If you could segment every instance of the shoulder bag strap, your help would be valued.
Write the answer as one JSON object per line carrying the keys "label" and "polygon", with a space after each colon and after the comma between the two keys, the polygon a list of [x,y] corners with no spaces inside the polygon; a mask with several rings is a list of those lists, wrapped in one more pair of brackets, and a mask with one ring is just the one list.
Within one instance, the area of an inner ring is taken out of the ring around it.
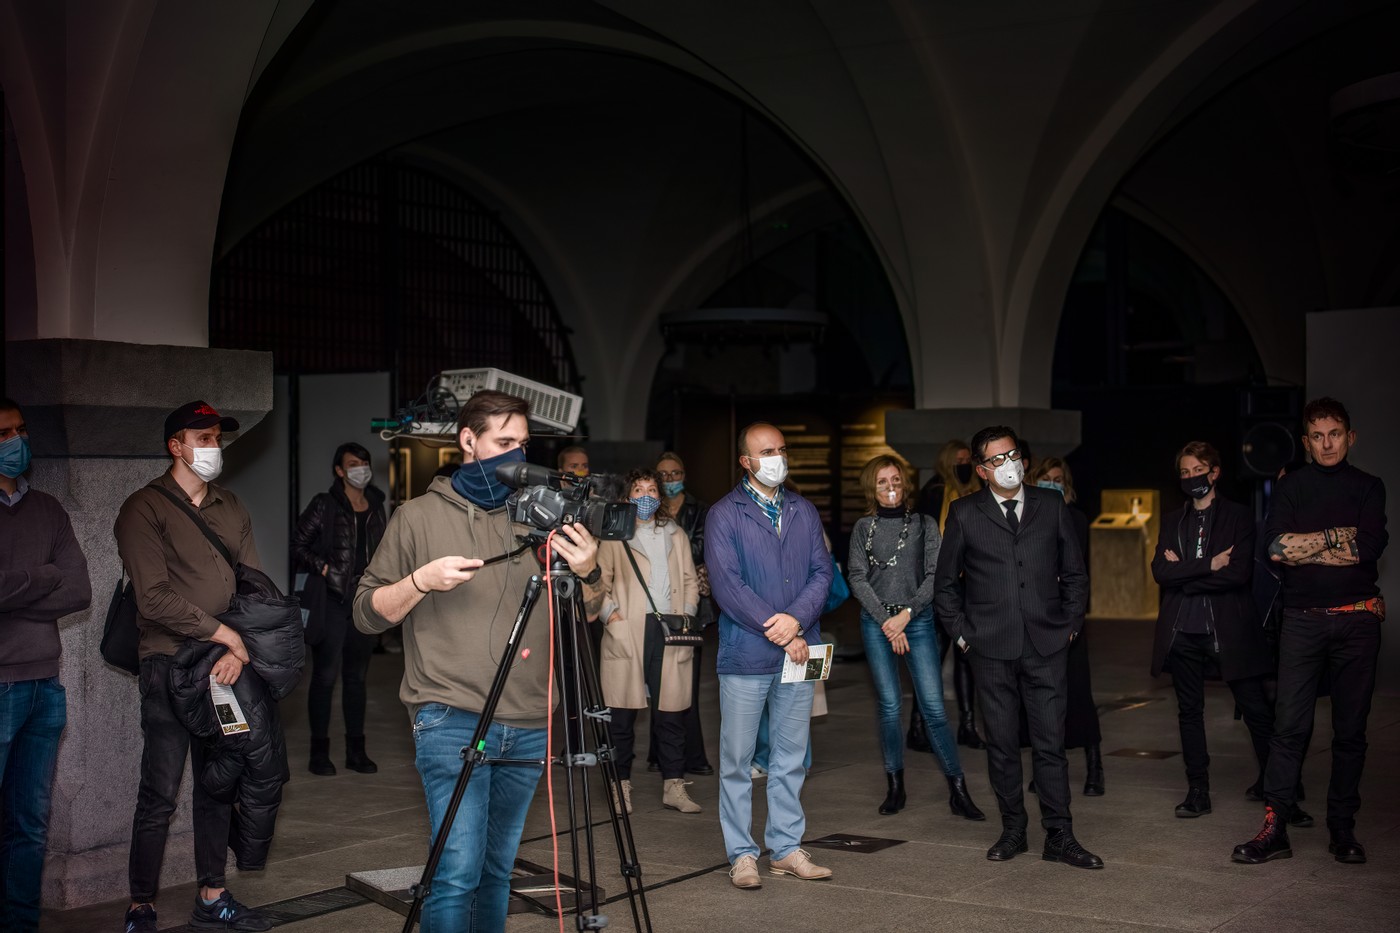
{"label": "shoulder bag strap", "polygon": [[225,544],[209,527],[206,523],[188,503],[163,486],[158,484],[153,487],[168,498],[187,515],[202,532],[232,569],[236,570],[237,566]]}
{"label": "shoulder bag strap", "polygon": [[658,618],[662,616],[654,601],[648,585],[642,576],[641,572],[630,547],[625,540],[622,543],[635,574],[642,586],[653,612]]}

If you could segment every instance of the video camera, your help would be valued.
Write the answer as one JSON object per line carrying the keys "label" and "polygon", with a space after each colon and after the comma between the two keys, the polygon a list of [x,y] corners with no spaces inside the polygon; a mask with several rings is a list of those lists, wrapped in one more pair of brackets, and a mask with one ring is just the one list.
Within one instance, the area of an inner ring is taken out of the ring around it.
{"label": "video camera", "polygon": [[[578,479],[538,465],[515,462],[497,466],[497,480],[518,491],[507,500],[508,515],[512,521],[530,526],[532,536],[542,538],[565,524],[576,523],[583,525],[598,540],[629,540],[634,536],[637,508],[630,502],[612,502],[591,494],[593,488],[591,479]],[[566,479],[570,488],[564,488]]]}

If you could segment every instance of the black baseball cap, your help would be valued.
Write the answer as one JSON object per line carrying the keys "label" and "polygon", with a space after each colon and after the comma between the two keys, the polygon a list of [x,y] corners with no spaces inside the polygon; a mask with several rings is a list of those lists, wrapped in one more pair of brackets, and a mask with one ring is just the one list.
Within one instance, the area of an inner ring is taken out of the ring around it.
{"label": "black baseball cap", "polygon": [[232,417],[222,416],[219,412],[202,400],[190,401],[173,412],[165,419],[165,432],[163,436],[166,441],[185,429],[202,429],[218,425],[225,433],[239,430],[239,422]]}

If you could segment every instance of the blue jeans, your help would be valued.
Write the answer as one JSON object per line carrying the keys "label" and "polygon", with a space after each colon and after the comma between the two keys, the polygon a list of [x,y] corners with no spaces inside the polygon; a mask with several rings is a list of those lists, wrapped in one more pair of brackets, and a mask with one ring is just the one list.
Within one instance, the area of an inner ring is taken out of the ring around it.
{"label": "blue jeans", "polygon": [[727,856],[731,863],[743,855],[759,856],[760,852],[751,835],[753,785],[750,768],[753,761],[760,720],[766,709],[771,717],[769,775],[766,785],[768,808],[765,842],[774,859],[784,858],[799,847],[806,827],[799,796],[806,776],[803,757],[808,745],[811,708],[814,690],[812,682],[781,684],[781,672],[759,675],[723,675],[719,676],[721,713],[720,744],[720,815]]}
{"label": "blue jeans", "polygon": [[[945,711],[939,649],[931,607],[911,620],[903,631],[909,643],[909,651],[902,656],[910,673],[916,703],[924,718],[927,733],[947,777],[957,777],[963,773],[955,739]],[[902,693],[896,655],[881,628],[883,622],[862,611],[861,631],[870,670],[876,687],[877,711],[885,770],[891,773],[903,769]]]}
{"label": "blue jeans", "polygon": [[[765,772],[768,770],[770,751],[769,722],[769,711],[765,708],[760,721],[756,743],[753,764]],[[803,762],[804,770],[810,770],[812,762],[812,742],[809,734],[806,751]]]}
{"label": "blue jeans", "polygon": [[0,928],[7,933],[38,930],[42,874],[51,801],[51,789],[60,738],[66,724],[66,691],[56,677],[0,684],[0,821]]}
{"label": "blue jeans", "polygon": [[[475,767],[450,832],[449,840],[432,883],[432,892],[424,904],[421,929],[424,933],[495,933],[504,929],[508,908],[510,877],[526,817],[542,769],[537,766],[486,764]],[[433,703],[424,705],[415,716],[413,731],[416,749],[415,762],[425,789],[433,840],[437,837],[463,763],[460,752],[470,743],[480,717],[475,713]],[[485,751],[489,758],[542,759],[546,756],[546,730],[516,728],[493,722],[487,733]]]}

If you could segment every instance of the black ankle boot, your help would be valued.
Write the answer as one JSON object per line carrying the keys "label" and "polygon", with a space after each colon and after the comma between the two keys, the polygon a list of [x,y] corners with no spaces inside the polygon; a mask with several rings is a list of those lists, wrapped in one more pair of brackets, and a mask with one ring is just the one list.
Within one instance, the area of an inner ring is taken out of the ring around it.
{"label": "black ankle boot", "polygon": [[914,751],[929,753],[933,751],[927,732],[925,722],[919,710],[915,709],[912,714],[906,741],[907,748]]}
{"label": "black ankle boot", "polygon": [[346,767],[359,773],[369,774],[378,772],[377,765],[365,754],[365,739],[364,735],[356,736],[350,736],[346,735]]}
{"label": "black ankle boot", "polygon": [[877,811],[882,815],[892,815],[903,809],[906,803],[906,796],[904,784],[904,770],[900,769],[893,772],[887,772],[888,791],[887,796]]}
{"label": "black ankle boot", "polygon": [[978,733],[975,722],[975,713],[969,708],[961,713],[961,719],[957,738],[958,744],[977,750],[985,748],[985,743]]}
{"label": "black ankle boot", "polygon": [[968,792],[964,775],[959,775],[955,777],[947,777],[950,794],[950,809],[953,815],[962,817],[967,820],[980,821],[985,819],[985,815],[973,802]]}
{"label": "black ankle boot", "polygon": [[1084,796],[1104,796],[1104,773],[1100,745],[1095,744],[1086,747],[1085,751],[1087,772],[1083,792]]}
{"label": "black ankle boot", "polygon": [[329,738],[313,738],[311,740],[311,748],[309,766],[309,771],[314,774],[322,776],[333,776],[338,772],[329,757]]}
{"label": "black ankle boot", "polygon": [[1266,807],[1264,823],[1260,830],[1253,839],[1234,848],[1232,855],[1232,861],[1250,864],[1259,864],[1278,858],[1292,858],[1292,853],[1285,820],[1271,807]]}

